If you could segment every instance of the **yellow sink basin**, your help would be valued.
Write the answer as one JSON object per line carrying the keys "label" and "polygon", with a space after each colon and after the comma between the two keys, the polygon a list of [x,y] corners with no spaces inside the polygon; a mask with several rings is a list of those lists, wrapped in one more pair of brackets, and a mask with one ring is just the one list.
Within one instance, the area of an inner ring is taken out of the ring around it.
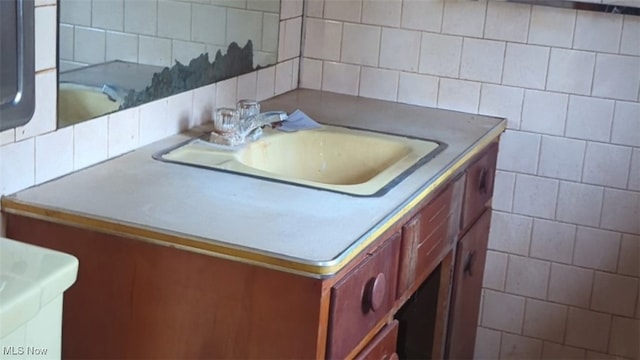
{"label": "yellow sink basin", "polygon": [[433,156],[442,145],[437,142],[332,126],[323,126],[322,128],[289,133],[266,129],[262,138],[235,150],[226,149],[202,140],[193,140],[176,148],[156,154],[156,158],[165,161],[191,165],[236,173],[360,196],[381,195],[400,179]]}
{"label": "yellow sink basin", "polygon": [[111,99],[98,88],[69,83],[61,83],[59,86],[58,101],[58,114],[59,126],[65,126],[74,124],[80,121],[89,119],[116,111],[120,106],[120,102]]}

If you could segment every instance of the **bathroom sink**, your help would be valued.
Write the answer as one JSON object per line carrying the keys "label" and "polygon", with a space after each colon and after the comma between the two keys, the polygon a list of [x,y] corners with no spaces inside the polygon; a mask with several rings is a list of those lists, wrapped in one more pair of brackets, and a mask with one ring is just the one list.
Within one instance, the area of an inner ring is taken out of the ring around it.
{"label": "bathroom sink", "polygon": [[171,162],[230,172],[272,180],[361,196],[378,196],[383,194],[413,170],[424,163],[442,149],[444,145],[434,141],[415,139],[380,133],[333,126],[323,126],[318,129],[288,133],[266,128],[263,137],[242,147],[229,149],[197,139],[154,155],[156,159]]}
{"label": "bathroom sink", "polygon": [[58,102],[58,115],[60,126],[65,126],[74,124],[80,121],[89,119],[115,111],[120,107],[120,101],[113,100],[98,87],[94,87],[71,83],[62,83],[59,85]]}

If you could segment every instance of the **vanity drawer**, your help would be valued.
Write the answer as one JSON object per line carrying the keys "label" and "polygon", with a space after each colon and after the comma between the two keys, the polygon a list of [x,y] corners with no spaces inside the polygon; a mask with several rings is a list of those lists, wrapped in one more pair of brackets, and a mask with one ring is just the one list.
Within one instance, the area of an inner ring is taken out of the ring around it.
{"label": "vanity drawer", "polygon": [[365,336],[391,309],[395,299],[396,275],[398,264],[399,240],[399,233],[396,233],[376,250],[365,258],[361,263],[331,288],[331,299],[327,354],[330,359],[344,359],[352,350]]}
{"label": "vanity drawer", "polygon": [[463,229],[467,230],[484,211],[488,205],[488,201],[492,198],[494,187],[494,182],[496,167],[498,147],[498,142],[491,144],[483,153],[480,158],[473,163],[467,171],[467,177],[465,189],[463,214],[462,219]]}
{"label": "vanity drawer", "polygon": [[396,352],[396,344],[398,332],[398,321],[394,320],[380,331],[369,343],[355,358],[355,360],[399,360],[398,356]]}
{"label": "vanity drawer", "polygon": [[464,175],[449,185],[426,206],[403,226],[400,254],[400,266],[397,293],[398,299],[415,284],[424,281],[451,248],[458,232],[460,224],[460,217],[464,184]]}

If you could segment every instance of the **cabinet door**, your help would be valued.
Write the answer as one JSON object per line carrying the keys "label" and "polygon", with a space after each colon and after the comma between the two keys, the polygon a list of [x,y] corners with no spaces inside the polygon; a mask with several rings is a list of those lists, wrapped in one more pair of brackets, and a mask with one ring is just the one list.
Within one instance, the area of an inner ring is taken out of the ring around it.
{"label": "cabinet door", "polygon": [[448,359],[472,359],[473,357],[482,286],[491,214],[491,210],[487,210],[460,241],[456,252],[456,256],[453,285],[454,290],[449,324]]}

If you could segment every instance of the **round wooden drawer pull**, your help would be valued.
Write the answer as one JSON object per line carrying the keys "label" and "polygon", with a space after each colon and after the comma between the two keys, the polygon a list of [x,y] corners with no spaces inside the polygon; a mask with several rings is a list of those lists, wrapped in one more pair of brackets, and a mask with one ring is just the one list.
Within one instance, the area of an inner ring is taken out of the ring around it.
{"label": "round wooden drawer pull", "polygon": [[386,279],[384,273],[380,273],[375,277],[371,278],[366,284],[364,293],[363,298],[363,309],[365,313],[370,310],[375,311],[379,309],[383,305],[386,295]]}

